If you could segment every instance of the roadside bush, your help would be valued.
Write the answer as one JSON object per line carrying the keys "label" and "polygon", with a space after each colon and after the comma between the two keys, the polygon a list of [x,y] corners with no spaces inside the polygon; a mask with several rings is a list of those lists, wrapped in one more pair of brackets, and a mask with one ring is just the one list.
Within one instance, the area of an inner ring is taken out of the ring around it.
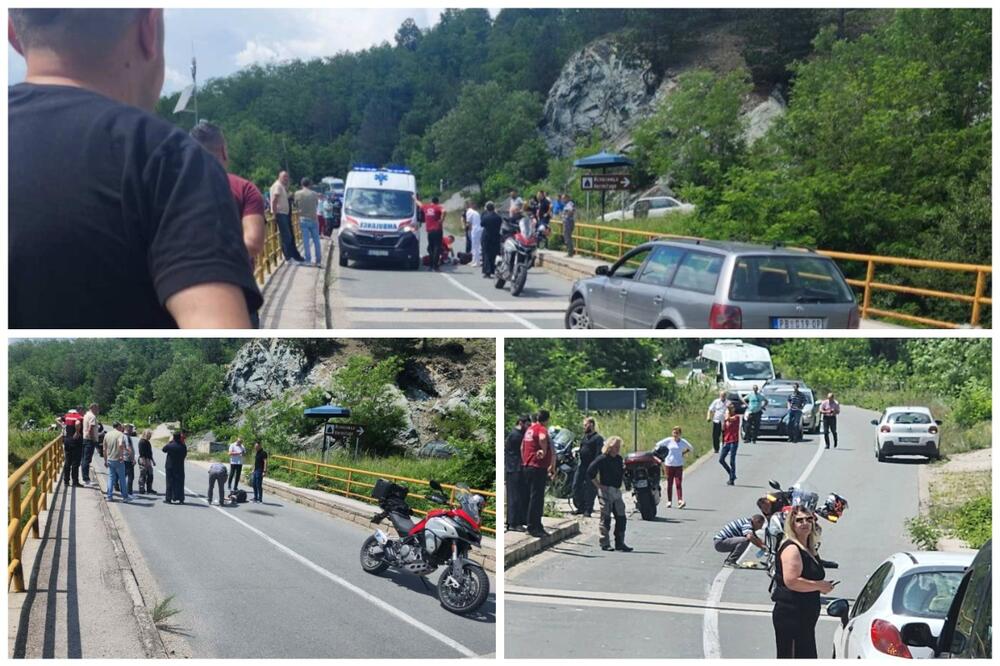
{"label": "roadside bush", "polygon": [[991,388],[988,381],[976,378],[968,381],[962,386],[952,408],[952,417],[959,425],[970,426],[974,424],[991,418],[992,399]]}
{"label": "roadside bush", "polygon": [[991,536],[992,505],[991,496],[987,494],[973,499],[960,506],[955,513],[954,533],[972,548],[979,549]]}
{"label": "roadside bush", "polygon": [[390,390],[403,366],[403,362],[395,355],[376,362],[372,357],[365,355],[351,356],[346,365],[334,373],[331,390],[335,402],[352,409],[351,422],[364,426],[361,444],[363,451],[379,454],[390,452],[394,447],[395,438],[405,426],[405,409],[396,403],[394,393]]}
{"label": "roadside bush", "polygon": [[906,526],[910,536],[911,541],[922,550],[937,550],[937,544],[942,535],[940,530],[929,518],[922,516],[917,516],[906,521]]}

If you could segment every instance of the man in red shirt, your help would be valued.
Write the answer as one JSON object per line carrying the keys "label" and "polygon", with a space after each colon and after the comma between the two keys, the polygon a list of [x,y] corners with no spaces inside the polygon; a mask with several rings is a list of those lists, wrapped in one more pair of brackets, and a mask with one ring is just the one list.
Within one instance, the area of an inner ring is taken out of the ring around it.
{"label": "man in red shirt", "polygon": [[430,270],[439,272],[440,268],[445,212],[437,196],[432,197],[431,204],[424,204],[414,195],[414,200],[416,204],[422,211],[427,238]]}
{"label": "man in red shirt", "polygon": [[549,478],[554,477],[555,465],[554,454],[547,426],[550,416],[548,410],[539,410],[535,422],[526,430],[522,443],[522,471],[525,481],[525,489],[528,495],[527,502],[527,534],[536,537],[546,536],[541,519],[544,509],[544,499],[546,484]]}

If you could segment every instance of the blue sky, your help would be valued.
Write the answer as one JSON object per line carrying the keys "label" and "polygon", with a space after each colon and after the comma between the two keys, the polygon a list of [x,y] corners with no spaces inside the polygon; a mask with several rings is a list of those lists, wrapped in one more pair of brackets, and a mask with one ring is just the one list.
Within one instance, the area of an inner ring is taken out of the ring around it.
{"label": "blue sky", "polygon": [[[164,94],[176,92],[189,83],[192,45],[197,56],[199,81],[232,73],[249,64],[300,58],[305,59],[330,55],[343,51],[358,51],[386,40],[391,42],[398,27],[407,18],[413,18],[422,29],[436,23],[442,10],[438,8],[403,8],[399,9],[299,9],[281,10],[259,9],[166,9],[166,72]],[[8,45],[8,76],[11,85],[24,79],[25,68],[23,59]]]}

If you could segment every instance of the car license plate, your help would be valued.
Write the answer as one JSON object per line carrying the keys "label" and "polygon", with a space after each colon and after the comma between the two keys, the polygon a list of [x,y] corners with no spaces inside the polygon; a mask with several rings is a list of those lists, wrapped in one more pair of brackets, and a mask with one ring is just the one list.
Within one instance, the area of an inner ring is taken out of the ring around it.
{"label": "car license plate", "polygon": [[899,440],[900,443],[919,443],[919,440],[920,441],[918,437],[900,437]]}
{"label": "car license plate", "polygon": [[637,488],[644,488],[648,486],[648,481],[644,479],[639,479],[641,480],[636,480],[634,483],[634,487]]}
{"label": "car license plate", "polygon": [[389,256],[389,250],[369,249],[367,252],[368,256],[372,256],[385,257]]}
{"label": "car license plate", "polygon": [[796,318],[772,317],[771,322],[771,329],[826,329],[825,318]]}

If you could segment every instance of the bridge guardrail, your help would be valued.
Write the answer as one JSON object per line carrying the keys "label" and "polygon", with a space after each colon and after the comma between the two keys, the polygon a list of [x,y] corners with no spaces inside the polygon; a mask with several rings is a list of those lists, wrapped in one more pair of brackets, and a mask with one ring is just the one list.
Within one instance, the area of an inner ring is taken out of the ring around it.
{"label": "bridge guardrail", "polygon": [[[992,266],[854,253],[816,249],[816,253],[843,262],[865,262],[866,268],[865,279],[847,278],[848,284],[860,290],[860,313],[862,318],[874,316],[945,328],[959,328],[962,324],[876,308],[871,303],[872,292],[881,291],[944,299],[972,304],[968,324],[974,327],[981,325],[983,306],[992,306],[992,298],[987,293],[987,281],[992,275]],[[574,226],[573,238],[577,251],[616,262],[628,251],[642,243],[659,238],[691,239],[695,237],[652,232],[578,222]],[[959,293],[893,284],[874,280],[877,266],[899,266],[975,274],[975,283],[971,294]],[[562,220],[552,219],[553,232],[561,237]],[[643,239],[638,243],[627,241],[625,237]],[[592,231],[593,235],[583,235],[580,231]]]}
{"label": "bridge guardrail", "polygon": [[36,453],[12,474],[8,478],[8,586],[13,583],[13,592],[25,591],[22,561],[23,548],[28,534],[39,539],[39,514],[47,509],[47,495],[59,481],[63,459],[62,437],[61,434]]}
{"label": "bridge guardrail", "polygon": [[[358,499],[376,505],[377,501],[369,495],[375,481],[380,478],[396,482],[403,482],[412,488],[413,485],[429,488],[428,481],[330,464],[318,461],[279,455],[270,455],[269,464],[291,474],[299,474],[332,482],[341,486],[319,485],[320,489],[347,497]],[[488,502],[483,510],[484,516],[492,516],[494,525],[496,521],[496,493],[484,490],[470,489],[473,493],[482,495]],[[441,484],[449,493],[449,502],[454,503],[457,486],[446,484]],[[483,520],[482,531],[496,536],[496,528],[487,526]],[[407,497],[427,500],[426,495],[418,495],[411,492]],[[423,517],[428,511],[413,507],[413,512]],[[370,492],[363,493],[353,492],[352,488],[358,489],[363,488]],[[335,476],[338,471],[347,476]]]}
{"label": "bridge guardrail", "polygon": [[[276,221],[269,211],[265,213],[265,241],[264,248],[260,256],[256,259],[254,267],[254,276],[259,286],[263,287],[270,275],[285,261],[281,249],[280,237]],[[302,235],[299,223],[299,215],[298,211],[293,211],[291,221],[292,231],[296,246],[300,251],[304,250],[302,242]]]}

